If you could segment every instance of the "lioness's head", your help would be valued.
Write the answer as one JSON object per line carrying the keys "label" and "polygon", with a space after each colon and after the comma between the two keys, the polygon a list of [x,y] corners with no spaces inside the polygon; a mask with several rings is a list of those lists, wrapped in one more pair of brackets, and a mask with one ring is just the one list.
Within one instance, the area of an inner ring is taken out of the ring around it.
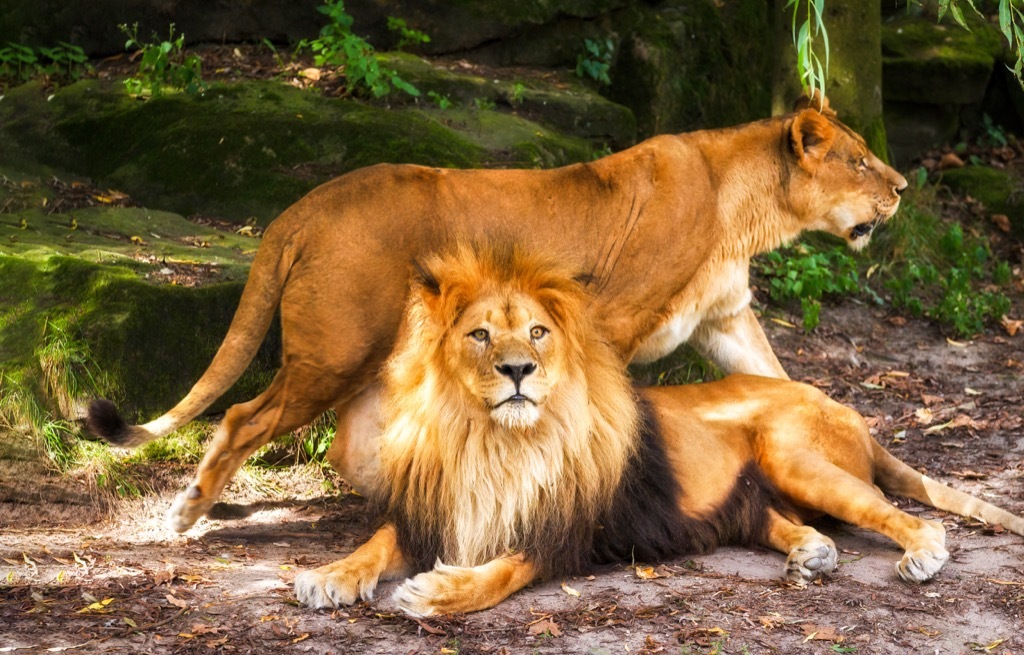
{"label": "lioness's head", "polygon": [[490,249],[483,255],[466,246],[453,256],[431,258],[421,263],[414,284],[410,312],[416,319],[416,329],[435,342],[432,355],[449,383],[459,386],[462,397],[499,425],[509,430],[522,430],[535,426],[554,390],[571,371],[578,378],[580,344],[590,324],[585,322],[585,293],[566,268],[549,258],[524,254],[513,248]]}
{"label": "lioness's head", "polygon": [[825,99],[817,95],[812,99],[804,98],[796,103],[796,111],[789,124],[789,145],[797,163],[789,187],[790,201],[798,215],[812,219],[803,229],[825,231],[843,238],[852,249],[861,249],[868,243],[874,227],[894,216],[899,204],[900,195],[907,186],[907,180],[902,175],[884,163],[870,151],[862,138],[838,120]]}

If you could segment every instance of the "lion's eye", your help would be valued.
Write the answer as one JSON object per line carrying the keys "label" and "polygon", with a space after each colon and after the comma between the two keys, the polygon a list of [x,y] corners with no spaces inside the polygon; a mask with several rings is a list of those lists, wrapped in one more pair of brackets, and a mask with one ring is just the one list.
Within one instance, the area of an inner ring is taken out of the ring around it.
{"label": "lion's eye", "polygon": [[868,160],[865,158],[861,158],[859,162],[858,167],[862,170],[866,170],[868,167]]}
{"label": "lion's eye", "polygon": [[489,332],[485,329],[476,329],[469,334],[470,337],[475,340],[482,343],[486,343],[489,339]]}
{"label": "lion's eye", "polygon": [[531,328],[530,334],[532,339],[541,339],[550,332],[547,328],[538,325]]}

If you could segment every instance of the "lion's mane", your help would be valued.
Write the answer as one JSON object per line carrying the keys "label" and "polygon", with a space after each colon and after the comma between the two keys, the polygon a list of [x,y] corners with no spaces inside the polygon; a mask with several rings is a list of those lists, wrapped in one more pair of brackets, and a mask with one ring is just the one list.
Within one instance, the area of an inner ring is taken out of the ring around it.
{"label": "lion's mane", "polygon": [[[381,445],[382,483],[376,493],[377,510],[398,528],[400,546],[414,565],[423,570],[438,560],[450,565],[475,566],[510,552],[522,552],[540,567],[541,574],[578,572],[588,563],[598,522],[613,500],[626,466],[636,452],[637,403],[620,358],[593,330],[586,309],[588,296],[567,267],[549,257],[527,254],[512,247],[481,249],[464,246],[448,257],[435,257],[422,263],[412,291],[397,347],[385,370],[384,432]],[[567,370],[543,406],[538,422],[524,431],[509,431],[491,419],[487,408],[461,384],[444,353],[443,343],[452,336],[452,329],[461,312],[476,299],[495,291],[505,298],[518,291],[537,299],[557,324],[567,356]]]}

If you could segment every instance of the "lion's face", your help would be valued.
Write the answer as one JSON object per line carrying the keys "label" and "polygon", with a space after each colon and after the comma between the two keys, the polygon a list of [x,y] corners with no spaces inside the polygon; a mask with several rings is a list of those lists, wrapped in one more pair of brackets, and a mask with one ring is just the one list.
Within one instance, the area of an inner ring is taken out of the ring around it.
{"label": "lion's face", "polygon": [[858,250],[866,246],[875,227],[893,217],[899,205],[900,195],[907,186],[907,181],[901,174],[885,164],[870,151],[863,139],[837,120],[834,113],[826,108],[823,114],[808,108],[796,115],[791,130],[792,146],[800,164],[790,194],[794,206],[804,208],[814,219],[805,229],[826,231],[844,239],[851,248]]}
{"label": "lion's face", "polygon": [[465,308],[451,330],[445,345],[446,362],[452,373],[472,396],[480,402],[495,422],[510,430],[520,430],[533,426],[540,417],[542,407],[565,370],[563,336],[554,319],[536,299],[520,292],[504,293],[495,292],[479,298]]}

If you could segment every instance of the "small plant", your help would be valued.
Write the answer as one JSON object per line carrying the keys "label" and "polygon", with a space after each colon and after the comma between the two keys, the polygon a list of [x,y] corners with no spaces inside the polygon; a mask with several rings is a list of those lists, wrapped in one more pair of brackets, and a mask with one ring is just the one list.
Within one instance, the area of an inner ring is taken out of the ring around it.
{"label": "small plant", "polygon": [[38,70],[38,58],[32,48],[22,45],[9,42],[7,47],[0,49],[0,77],[22,81],[30,79]]}
{"label": "small plant", "polygon": [[125,44],[125,49],[136,48],[140,53],[138,75],[124,80],[125,87],[131,95],[141,96],[147,94],[151,97],[159,97],[166,86],[192,94],[200,93],[208,87],[201,77],[201,58],[194,54],[184,54],[185,35],[180,33],[176,39],[174,24],[170,24],[168,39],[161,41],[154,33],[153,38],[158,41],[152,43],[140,41],[138,34],[138,23],[129,27],[124,23],[118,27],[128,38]]}
{"label": "small plant", "polygon": [[58,40],[58,45],[51,48],[39,47],[39,52],[50,61],[51,65],[46,68],[47,74],[72,80],[78,80],[91,69],[88,63],[88,58],[81,47]]}
{"label": "small plant", "polygon": [[855,260],[841,248],[820,252],[808,244],[800,244],[791,249],[770,252],[761,259],[760,270],[767,276],[769,296],[776,301],[799,300],[801,304],[803,328],[808,331],[813,330],[820,322],[821,298],[832,295],[848,295],[862,291]]}
{"label": "small plant", "polygon": [[525,96],[526,86],[520,82],[515,82],[512,89],[509,99],[512,105],[521,105]]}
{"label": "small plant", "polygon": [[982,121],[981,125],[982,133],[979,139],[980,145],[990,147],[1002,147],[1008,145],[1008,140],[1004,128],[1000,125],[996,124],[988,114],[984,113],[982,116]]}
{"label": "small plant", "polygon": [[482,97],[474,98],[473,102],[476,109],[481,111],[488,110],[493,110],[496,108],[496,104],[492,99]]}
{"label": "small plant", "polygon": [[582,78],[588,77],[602,85],[611,85],[609,73],[614,53],[614,42],[609,38],[602,40],[594,40],[587,38],[584,42],[584,51],[577,56],[576,75]]}
{"label": "small plant", "polygon": [[422,32],[408,27],[406,21],[400,18],[389,16],[387,20],[387,27],[390,31],[399,33],[399,40],[396,45],[396,49],[400,51],[407,47],[415,47],[431,42],[430,36]]}
{"label": "small plant", "polygon": [[428,91],[427,96],[442,110],[446,110],[451,108],[453,104],[449,97],[434,91]]}
{"label": "small plant", "polygon": [[342,69],[351,89],[368,91],[373,97],[378,98],[388,94],[394,87],[414,97],[421,95],[419,90],[401,78],[394,70],[381,66],[371,45],[350,30],[354,19],[345,12],[343,0],[325,0],[325,4],[318,7],[318,11],[328,17],[328,23],[322,28],[318,38],[300,43],[300,48],[308,47],[314,52],[314,62],[317,67],[330,67]]}

